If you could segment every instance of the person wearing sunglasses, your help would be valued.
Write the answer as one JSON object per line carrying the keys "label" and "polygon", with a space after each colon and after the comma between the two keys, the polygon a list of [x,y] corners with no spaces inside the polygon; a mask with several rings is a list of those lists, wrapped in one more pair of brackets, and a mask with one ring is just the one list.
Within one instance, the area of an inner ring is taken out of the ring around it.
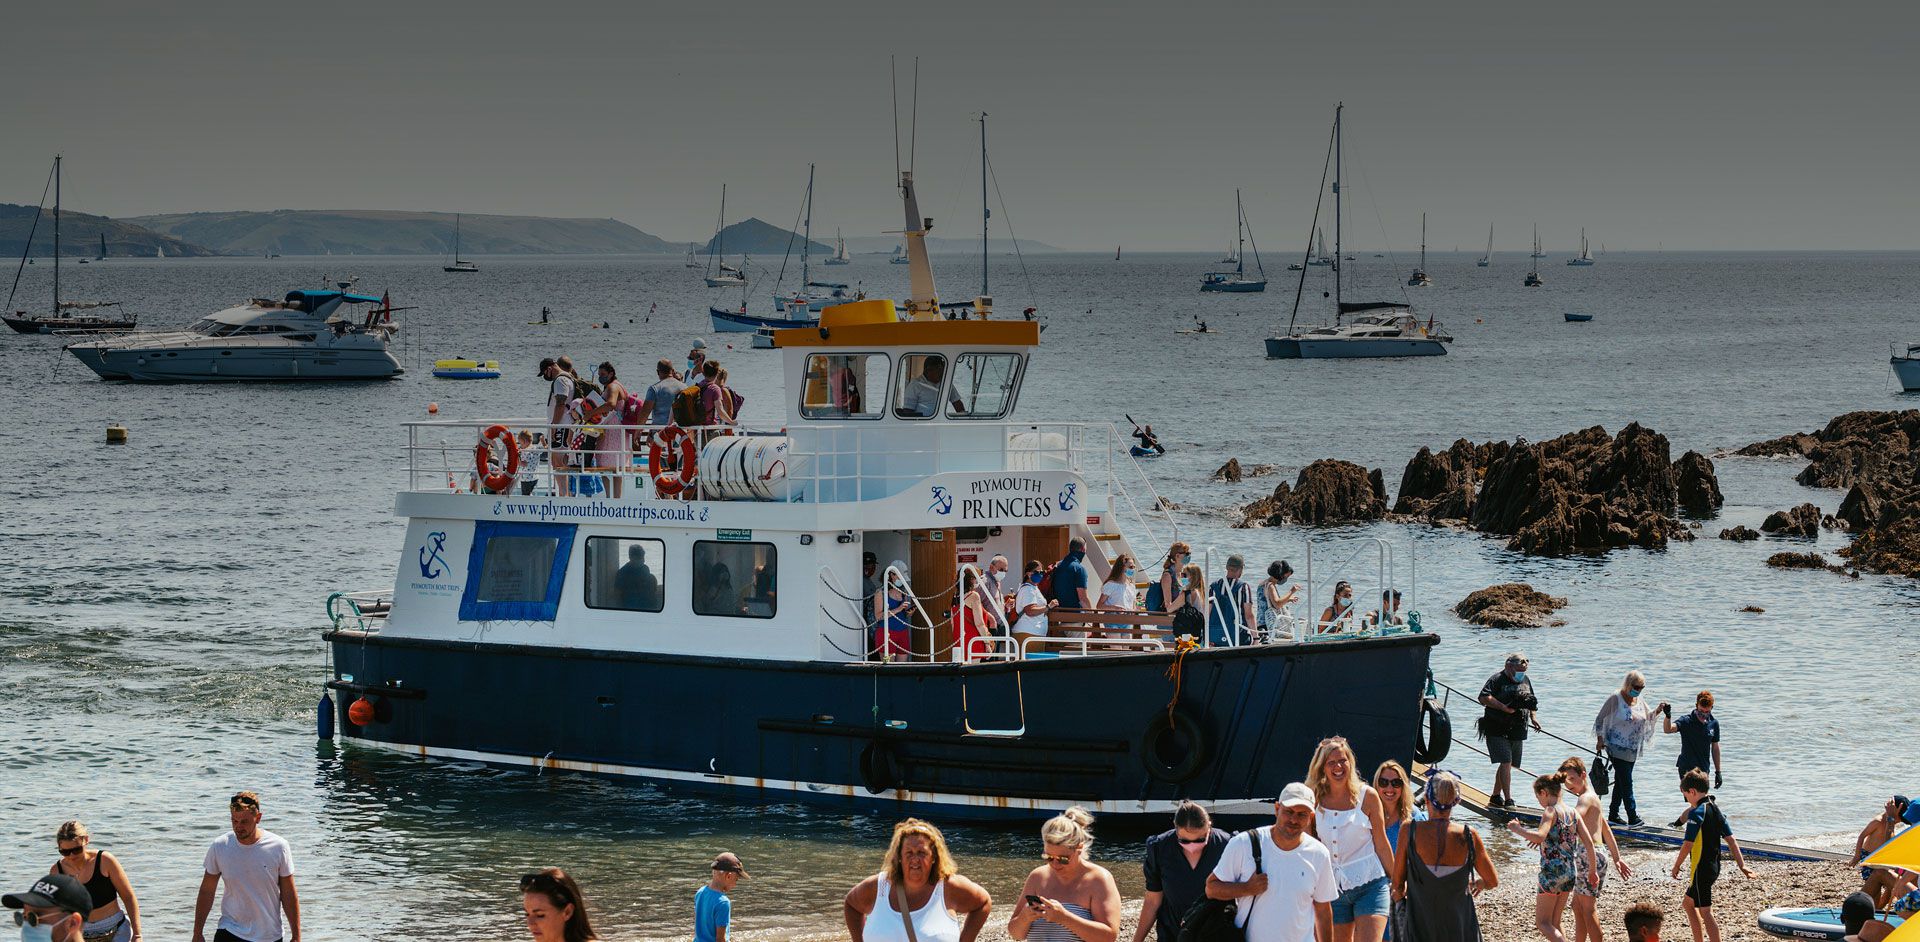
{"label": "person wearing sunglasses", "polygon": [[4,895],[0,901],[8,909],[14,910],[13,921],[20,931],[23,942],[82,942],[82,929],[91,911],[91,897],[84,885],[73,877],[56,873],[41,877],[25,892]]}
{"label": "person wearing sunglasses", "polygon": [[1115,942],[1122,916],[1121,896],[1111,872],[1087,859],[1093,842],[1091,814],[1076,805],[1046,822],[1041,829],[1043,863],[1028,875],[1007,927],[1009,937],[1023,942]]}
{"label": "person wearing sunglasses", "polygon": [[1510,809],[1516,806],[1511,791],[1512,770],[1523,763],[1523,748],[1529,727],[1540,729],[1536,714],[1538,701],[1527,674],[1528,658],[1521,652],[1508,653],[1502,670],[1488,679],[1479,694],[1478,701],[1484,708],[1483,717],[1478,721],[1480,733],[1486,742],[1488,755],[1496,770],[1490,804]]}
{"label": "person wearing sunglasses", "polygon": [[1373,785],[1381,800],[1387,822],[1385,830],[1390,847],[1397,854],[1404,823],[1428,819],[1424,809],[1415,804],[1406,770],[1396,760],[1388,760],[1380,765],[1374,776]]}
{"label": "person wearing sunglasses", "polygon": [[61,858],[52,865],[50,873],[69,876],[79,881],[90,895],[91,911],[82,932],[86,938],[106,942],[128,942],[141,937],[138,901],[118,861],[110,852],[91,849],[88,829],[79,820],[68,820],[56,830],[56,845]]}
{"label": "person wearing sunglasses", "polygon": [[1423,798],[1431,819],[1407,824],[1408,839],[1401,844],[1395,856],[1392,897],[1404,903],[1406,933],[1396,936],[1396,942],[1478,942],[1482,938],[1474,898],[1480,891],[1497,886],[1500,878],[1475,829],[1453,821],[1451,816],[1460,799],[1460,781],[1452,772],[1442,769],[1429,769]]}
{"label": "person wearing sunglasses", "polygon": [[203,862],[203,879],[196,898],[192,942],[205,942],[204,930],[216,893],[220,888],[221,911],[214,942],[278,942],[283,938],[281,917],[283,910],[290,929],[289,942],[301,940],[301,915],[294,880],[294,865],[287,841],[259,826],[262,816],[260,800],[254,792],[244,791],[234,794],[229,803],[231,830],[212,843]]}
{"label": "person wearing sunglasses", "polygon": [[519,883],[523,898],[524,918],[531,937],[538,942],[586,942],[600,938],[591,926],[584,897],[578,885],[568,873],[558,867],[548,867],[521,877]]}
{"label": "person wearing sunglasses", "polygon": [[[1604,752],[1614,770],[1613,787],[1608,817],[1611,824],[1640,827],[1646,824],[1637,812],[1632,773],[1640,754],[1657,730],[1656,722],[1661,716],[1661,707],[1649,706],[1643,696],[1647,680],[1639,670],[1628,672],[1619,691],[1609,695],[1595,719],[1596,752]],[[1623,806],[1628,816],[1624,822],[1620,816]]]}
{"label": "person wearing sunglasses", "polygon": [[1206,807],[1184,799],[1174,810],[1174,828],[1146,840],[1143,864],[1145,895],[1132,942],[1144,942],[1149,932],[1155,932],[1158,942],[1176,942],[1183,917],[1194,904],[1205,897],[1206,878],[1216,867],[1229,839],[1228,833],[1213,827]]}

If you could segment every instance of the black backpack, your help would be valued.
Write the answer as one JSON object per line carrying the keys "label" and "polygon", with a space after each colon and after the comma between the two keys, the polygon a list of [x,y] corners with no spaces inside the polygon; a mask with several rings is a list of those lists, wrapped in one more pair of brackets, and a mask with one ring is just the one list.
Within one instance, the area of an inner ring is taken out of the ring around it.
{"label": "black backpack", "polygon": [[[1245,942],[1245,930],[1235,924],[1239,900],[1220,900],[1204,897],[1192,905],[1181,919],[1176,942]],[[1262,872],[1262,837],[1259,830],[1246,832],[1250,840],[1256,872]],[[1253,902],[1252,898],[1246,898],[1249,915]]]}

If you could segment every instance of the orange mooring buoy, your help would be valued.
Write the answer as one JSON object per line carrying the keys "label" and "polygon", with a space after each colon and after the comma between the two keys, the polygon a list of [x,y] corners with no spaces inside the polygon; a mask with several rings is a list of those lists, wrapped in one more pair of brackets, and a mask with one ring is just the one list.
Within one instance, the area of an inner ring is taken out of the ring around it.
{"label": "orange mooring buoy", "polygon": [[375,706],[370,699],[363,697],[354,701],[348,708],[348,719],[357,726],[366,726],[375,720],[376,714]]}
{"label": "orange mooring buoy", "polygon": [[427,407],[428,414],[438,414],[439,408],[436,402],[430,402]]}

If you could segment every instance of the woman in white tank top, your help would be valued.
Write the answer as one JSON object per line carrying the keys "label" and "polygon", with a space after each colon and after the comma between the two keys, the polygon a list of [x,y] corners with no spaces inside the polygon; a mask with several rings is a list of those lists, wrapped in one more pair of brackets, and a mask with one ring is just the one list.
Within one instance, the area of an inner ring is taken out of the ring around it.
{"label": "woman in white tank top", "polygon": [[1384,806],[1378,793],[1357,777],[1355,755],[1344,737],[1334,737],[1321,741],[1310,763],[1306,782],[1316,793],[1314,836],[1329,848],[1340,894],[1333,904],[1333,937],[1336,942],[1382,942],[1390,909],[1390,883],[1386,872],[1394,856],[1386,835]]}
{"label": "woman in white tank top", "polygon": [[990,913],[991,899],[984,889],[958,873],[940,830],[928,823],[911,817],[897,824],[881,872],[860,882],[846,895],[842,909],[852,942],[973,942]]}

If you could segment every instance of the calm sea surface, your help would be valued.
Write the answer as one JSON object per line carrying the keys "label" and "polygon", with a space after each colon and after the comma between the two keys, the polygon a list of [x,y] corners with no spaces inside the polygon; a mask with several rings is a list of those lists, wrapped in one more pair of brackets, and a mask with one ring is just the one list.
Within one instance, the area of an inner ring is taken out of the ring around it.
{"label": "calm sea surface", "polygon": [[[691,895],[717,849],[739,851],[756,877],[736,894],[737,927],[762,936],[834,931],[844,890],[877,867],[891,819],[817,814],[794,806],[699,801],[581,776],[503,772],[314,743],[312,709],[326,675],[322,605],[329,591],[389,585],[404,529],[391,514],[403,422],[437,401],[445,418],[532,414],[541,397],[532,366],[545,353],[616,362],[630,384],[705,336],[748,398],[747,419],[772,423],[781,400],[776,352],[729,349],[707,327],[708,301],[738,304],[738,293],[707,289],[675,259],[483,259],[480,275],[444,275],[432,259],[116,260],[62,270],[68,297],[120,299],[152,326],[182,325],[217,308],[350,274],[403,307],[405,378],[384,384],[153,387],[100,382],[46,337],[0,335],[0,429],[9,471],[0,480],[0,882],[17,884],[51,864],[55,825],[78,816],[128,865],[154,937],[185,936],[205,845],[225,829],[225,795],[244,787],[264,794],[268,826],[294,843],[310,940],[517,936],[517,874],[550,863],[576,872],[613,938],[684,936]],[[1213,484],[1207,474],[1230,457],[1278,465],[1287,478],[1321,456],[1384,467],[1390,488],[1417,447],[1641,422],[1703,453],[1820,425],[1842,411],[1912,407],[1888,378],[1887,342],[1919,337],[1920,259],[1913,256],[1610,254],[1588,270],[1545,265],[1546,289],[1522,289],[1523,256],[1477,270],[1467,254],[1431,257],[1435,285],[1414,298],[1457,337],[1451,356],[1416,361],[1266,362],[1260,340],[1287,316],[1293,285],[1278,272],[1268,295],[1199,295],[1202,255],[1064,256],[992,259],[1001,311],[1037,304],[1050,328],[1017,417],[1152,422],[1173,451],[1147,468],[1195,544],[1301,563],[1313,537],[1319,577],[1376,578],[1367,558],[1338,565],[1340,541],[1379,536],[1418,556],[1417,607],[1445,639],[1433,655],[1437,678],[1474,691],[1512,647],[1529,652],[1547,727],[1577,739],[1628,668],[1647,671],[1651,696],[1684,706],[1701,687],[1719,694],[1728,772],[1723,802],[1743,835],[1842,846],[1889,794],[1920,789],[1920,755],[1910,740],[1920,698],[1920,583],[1770,570],[1761,563],[1781,542],[1725,543],[1711,534],[1806,500],[1832,511],[1841,495],[1795,485],[1798,462],[1716,460],[1728,506],[1695,543],[1574,560],[1526,559],[1479,535],[1394,524],[1322,531],[1230,529],[1231,511],[1280,479]],[[1466,628],[1445,610],[1472,589],[1514,579],[1571,599],[1564,627],[1518,632]],[[965,869],[1006,901],[1039,853],[1031,828],[949,828]],[[1644,763],[1642,812],[1659,821],[1674,813],[1672,737],[1661,737]],[[881,296],[901,296],[906,270],[869,255],[831,273]],[[434,381],[431,360],[458,355],[500,359],[509,373],[499,382]],[[1099,852],[1137,897],[1136,835],[1113,833]],[[1362,256],[1364,296],[1399,297],[1405,272]],[[935,260],[949,297],[974,294],[978,257]],[[29,267],[21,298],[42,305],[51,266]],[[1457,748],[1450,763],[1484,785],[1485,760]],[[132,430],[128,446],[102,445],[102,427],[117,420]],[[1176,336],[1198,314],[1221,333]],[[1312,273],[1306,294],[1317,315],[1323,274]],[[1593,312],[1593,323],[1564,324],[1562,310]],[[557,323],[529,328],[544,304]],[[1560,751],[1536,738],[1529,757]]]}

